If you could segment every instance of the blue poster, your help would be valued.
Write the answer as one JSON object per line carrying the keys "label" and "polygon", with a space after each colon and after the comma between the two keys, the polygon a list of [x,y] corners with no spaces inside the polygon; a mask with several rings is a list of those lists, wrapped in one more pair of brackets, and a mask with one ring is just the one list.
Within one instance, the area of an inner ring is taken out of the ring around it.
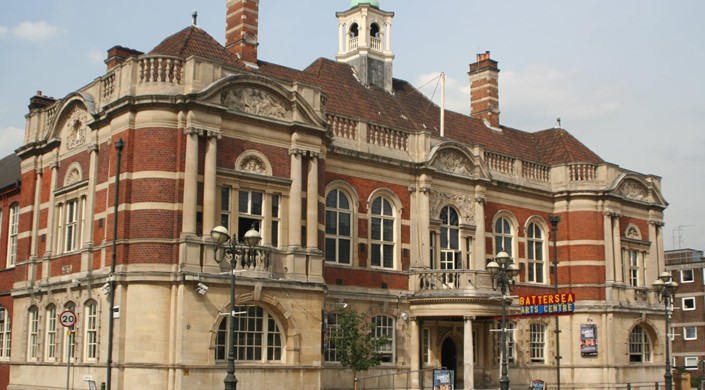
{"label": "blue poster", "polygon": [[443,370],[435,369],[433,372],[433,390],[453,390],[454,380],[454,370]]}

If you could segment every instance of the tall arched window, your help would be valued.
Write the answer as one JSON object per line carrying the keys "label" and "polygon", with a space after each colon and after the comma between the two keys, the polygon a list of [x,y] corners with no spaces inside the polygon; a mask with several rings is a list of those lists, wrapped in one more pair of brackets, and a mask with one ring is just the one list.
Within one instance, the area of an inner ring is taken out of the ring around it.
{"label": "tall arched window", "polygon": [[[446,206],[442,208],[440,215],[441,222],[440,231],[440,256],[440,269],[445,270],[453,270],[462,268],[462,255],[460,249],[460,241],[459,214],[453,207]],[[455,274],[444,275],[444,282],[447,286],[449,283],[457,287],[458,281]]]}
{"label": "tall arched window", "polygon": [[98,321],[97,304],[95,300],[90,300],[86,303],[84,312],[85,326],[85,358],[89,360],[94,360],[98,358]]}
{"label": "tall arched window", "polygon": [[506,218],[502,217],[497,219],[495,223],[494,231],[495,239],[495,253],[502,251],[506,252],[511,258],[512,254],[513,234],[511,226],[509,222]]}
{"label": "tall arched window", "polygon": [[325,231],[326,235],[325,244],[325,260],[341,264],[351,264],[352,252],[352,220],[351,205],[350,201],[345,193],[338,189],[333,189],[326,197],[326,212]]}
{"label": "tall arched window", "polygon": [[15,265],[17,256],[17,248],[19,229],[19,203],[15,203],[10,206],[9,216],[8,237],[7,254],[7,258],[6,267],[11,267]]}
{"label": "tall arched window", "polygon": [[236,313],[235,317],[225,316],[220,321],[215,340],[215,360],[220,361],[228,358],[229,350],[228,346],[232,339],[228,335],[228,321],[231,317],[235,322],[234,327],[235,341],[235,360],[264,362],[273,361],[281,361],[283,349],[282,335],[275,318],[261,307],[252,305],[237,306],[232,310]]}
{"label": "tall arched window", "polygon": [[527,259],[528,263],[527,278],[528,282],[545,283],[545,268],[544,253],[545,249],[544,242],[544,235],[542,230],[538,224],[534,223],[530,223],[527,229]]}
{"label": "tall arched window", "polygon": [[[64,348],[63,352],[64,361],[69,361],[67,360],[76,361],[76,353],[75,349],[76,343],[75,330],[71,329],[70,331],[64,332],[64,343],[63,341]],[[64,310],[68,310],[76,313],[76,305],[72,302],[67,302],[64,306]]]}
{"label": "tall arched window", "polygon": [[11,334],[11,327],[10,314],[4,307],[0,306],[0,360],[7,360],[10,358]]}
{"label": "tall arched window", "polygon": [[[629,363],[642,363],[651,361],[651,342],[648,335],[645,330],[641,325],[636,325],[632,330],[629,336]],[[667,339],[666,342],[670,342]]]}
{"label": "tall arched window", "polygon": [[28,313],[28,323],[27,327],[28,331],[28,339],[27,348],[28,360],[37,360],[39,357],[39,312],[37,306],[30,306]]}
{"label": "tall arched window", "polygon": [[395,220],[394,209],[390,201],[382,197],[378,197],[372,202],[371,211],[371,218],[370,222],[371,226],[371,264],[373,267],[394,268],[394,255],[395,251],[394,244],[395,239],[394,234],[394,226]]}
{"label": "tall arched window", "polygon": [[57,354],[57,345],[58,341],[57,336],[57,312],[55,304],[50,304],[46,309],[46,322],[45,333],[46,331],[45,340],[45,352],[47,361],[55,361]]}

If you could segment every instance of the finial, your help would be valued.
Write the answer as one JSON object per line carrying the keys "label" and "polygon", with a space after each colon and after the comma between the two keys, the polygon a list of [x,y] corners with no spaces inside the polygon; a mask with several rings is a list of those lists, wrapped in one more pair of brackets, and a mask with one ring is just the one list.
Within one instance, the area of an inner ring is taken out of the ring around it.
{"label": "finial", "polygon": [[557,125],[559,129],[562,128],[561,125],[561,119],[559,115],[556,120],[557,120]]}
{"label": "finial", "polygon": [[197,18],[198,14],[197,10],[194,9],[192,13],[192,25],[197,26]]}

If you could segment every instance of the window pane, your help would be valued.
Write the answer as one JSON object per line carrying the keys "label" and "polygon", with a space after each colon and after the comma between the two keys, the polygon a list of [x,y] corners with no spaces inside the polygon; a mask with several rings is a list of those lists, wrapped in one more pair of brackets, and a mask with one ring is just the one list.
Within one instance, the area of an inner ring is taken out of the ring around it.
{"label": "window pane", "polygon": [[251,200],[252,203],[251,208],[251,214],[256,215],[262,215],[262,209],[263,193],[259,192],[252,192],[251,195],[252,199]]}
{"label": "window pane", "polygon": [[338,234],[345,236],[350,236],[351,234],[351,225],[350,221],[351,217],[350,214],[344,214],[342,213],[338,215],[340,219],[339,232]]}
{"label": "window pane", "polygon": [[350,240],[343,239],[339,239],[339,262],[345,264],[350,264],[351,242]]}
{"label": "window pane", "polygon": [[326,222],[325,220],[326,231],[325,229],[326,234],[337,234],[337,213],[333,211],[327,211],[326,214]]}

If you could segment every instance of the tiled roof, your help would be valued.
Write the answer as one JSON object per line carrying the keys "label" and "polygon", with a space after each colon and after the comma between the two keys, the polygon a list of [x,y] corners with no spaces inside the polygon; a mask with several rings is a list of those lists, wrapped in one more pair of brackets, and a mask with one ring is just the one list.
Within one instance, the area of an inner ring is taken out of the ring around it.
{"label": "tiled roof", "polygon": [[[302,71],[265,62],[259,61],[259,72],[268,76],[287,80],[304,82],[319,86],[327,97],[326,110],[330,113],[367,120],[372,123],[413,132],[422,131],[430,131],[437,135],[440,131],[440,108],[406,81],[397,79],[393,81],[393,94],[376,87],[366,87],[356,79],[351,66],[326,59],[320,58]],[[530,161],[551,165],[572,162],[603,163],[602,159],[563,129],[550,129],[535,133],[527,132],[503,126],[501,131],[487,127],[482,120],[472,118],[466,115],[446,110],[444,137],[469,144],[479,144],[484,146],[486,150]]]}
{"label": "tiled roof", "polygon": [[20,165],[21,159],[14,153],[1,159],[0,160],[0,191],[6,188],[14,185],[18,183],[20,179]]}
{"label": "tiled roof", "polygon": [[[393,94],[377,87],[367,87],[358,81],[350,65],[323,58],[319,58],[302,71],[258,60],[259,68],[251,71],[267,76],[285,80],[302,82],[318,86],[327,97],[326,111],[330,113],[359,119],[382,126],[413,132],[428,131],[439,135],[440,120],[439,107],[405,80],[393,79]],[[531,133],[503,126],[501,131],[489,128],[480,120],[458,113],[446,110],[444,137],[473,145],[483,145],[486,150],[522,159],[551,165],[572,162],[603,163],[602,159],[563,129],[552,129]],[[149,53],[176,56],[184,58],[194,55],[212,59],[242,69],[247,69],[241,61],[207,33],[198,27],[189,26],[164,40]]]}
{"label": "tiled roof", "polygon": [[147,54],[153,54],[170,55],[185,58],[194,55],[215,60],[236,67],[243,67],[242,61],[232,54],[210,35],[200,28],[192,25],[168,37]]}

